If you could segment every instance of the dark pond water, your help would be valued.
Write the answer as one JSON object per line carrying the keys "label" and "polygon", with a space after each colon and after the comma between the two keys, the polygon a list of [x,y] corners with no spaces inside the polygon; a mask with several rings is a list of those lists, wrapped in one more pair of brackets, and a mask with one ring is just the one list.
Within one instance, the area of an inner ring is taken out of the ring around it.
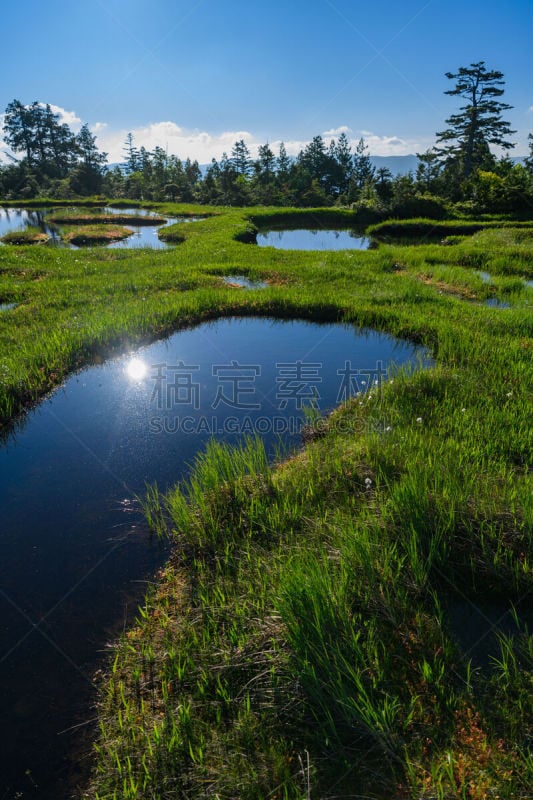
{"label": "dark pond water", "polygon": [[[59,212],[63,209],[57,208],[38,209],[0,208],[0,238],[9,232],[23,230],[28,227],[38,227],[49,236],[52,245],[77,249],[75,246],[62,242],[59,235],[58,226],[49,223],[47,219],[51,214]],[[160,240],[157,234],[161,227],[179,222],[187,222],[194,221],[198,218],[184,217],[169,218],[164,226],[144,224],[140,226],[130,225],[124,225],[135,232],[125,240],[104,246],[108,247],[133,248],[146,247],[157,249],[165,249],[172,246]],[[77,209],[81,212],[90,212],[120,215],[129,214],[134,214],[138,216],[153,216],[154,212],[146,209],[126,208],[119,209],[107,207],[99,209]]]}
{"label": "dark pond water", "polygon": [[422,355],[414,346],[374,332],[363,332],[348,326],[253,319],[225,319],[180,332],[165,340],[76,374],[25,418],[0,451],[0,690],[2,714],[0,720],[0,797],[5,800],[34,797],[58,800],[69,797],[69,786],[86,778],[94,697],[92,677],[104,656],[105,646],[127,622],[146,589],[146,582],[165,558],[165,548],[149,535],[134,498],[155,480],[163,489],[185,475],[187,466],[212,435],[234,442],[244,433],[259,432],[272,454],[279,437],[289,446],[299,443],[303,406],[314,398],[320,410],[325,411],[356,391],[377,390],[389,364],[415,363]]}
{"label": "dark pond water", "polygon": [[499,637],[503,634],[516,636],[526,627],[531,631],[533,620],[532,609],[527,597],[520,601],[512,604],[508,601],[478,597],[470,599],[465,596],[455,596],[451,593],[443,601],[449,631],[459,646],[461,660],[465,664],[470,660],[474,668],[485,669],[493,667],[495,658],[500,658]]}
{"label": "dark pond water", "polygon": [[257,234],[257,244],[261,246],[268,246],[280,249],[307,250],[337,250],[352,249],[365,250],[371,246],[371,240],[360,232],[352,230],[299,229],[292,230],[274,230]]}

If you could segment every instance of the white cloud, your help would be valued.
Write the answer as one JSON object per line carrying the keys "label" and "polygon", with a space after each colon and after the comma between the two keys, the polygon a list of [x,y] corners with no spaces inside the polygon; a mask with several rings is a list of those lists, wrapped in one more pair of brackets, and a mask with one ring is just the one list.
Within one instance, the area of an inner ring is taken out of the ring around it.
{"label": "white cloud", "polygon": [[[342,132],[353,134],[347,138],[351,147],[354,151],[361,137],[365,140],[369,155],[381,156],[402,155],[409,155],[424,151],[433,146],[435,140],[427,138],[403,138],[393,135],[379,135],[367,130],[354,131],[347,126],[342,126],[325,132],[321,135],[326,141],[331,138],[336,139]],[[308,144],[308,140],[293,140],[284,142],[289,155],[295,156]],[[279,142],[274,142],[271,146],[275,149]]]}
{"label": "white cloud", "polygon": [[[158,146],[184,160],[188,157],[202,164],[207,164],[215,157],[218,161],[224,152],[229,154],[235,142],[242,139],[248,147],[252,156],[256,158],[258,147],[265,142],[257,138],[253,133],[243,130],[234,130],[217,133],[185,128],[170,120],[163,120],[135,128],[114,130],[106,121],[98,121],[92,124],[90,129],[97,138],[97,144],[100,150],[108,153],[108,161],[112,163],[124,161],[124,147],[127,134],[132,132],[136,148],[145,147],[149,152]],[[322,135],[327,144],[330,138],[336,139],[343,133],[347,134],[351,148],[355,149],[360,138],[364,138],[370,155],[405,155],[424,151],[433,145],[433,140],[427,139],[404,138],[394,135],[380,135],[368,130],[352,130],[348,125],[341,125],[324,131]],[[52,110],[59,115],[61,123],[67,123],[76,133],[81,126],[82,121],[75,111],[70,111],[51,103]],[[310,138],[305,140],[285,138],[284,143],[289,156],[296,156],[310,142]],[[270,147],[277,156],[281,140],[270,141]],[[0,138],[0,147],[4,144]]]}
{"label": "white cloud", "polygon": [[411,155],[418,152],[422,152],[433,146],[435,140],[426,138],[403,138],[393,135],[379,135],[364,129],[354,131],[346,126],[324,132],[323,137],[330,136],[337,139],[341,132],[352,133],[348,140],[352,150],[355,150],[361,138],[363,138],[369,155],[376,156]]}
{"label": "white cloud", "polygon": [[243,139],[254,157],[260,144],[250,132],[239,130],[223,132],[219,134],[212,134],[206,131],[184,129],[172,121],[162,121],[129,130],[111,131],[104,127],[106,123],[99,123],[98,132],[94,127],[93,132],[98,134],[98,146],[108,153],[110,163],[123,160],[123,150],[126,137],[129,132],[133,133],[134,143],[137,148],[144,147],[150,151],[159,146],[184,160],[188,157],[201,163],[209,163],[212,158],[220,159],[224,151],[229,154],[235,142]]}
{"label": "white cloud", "polygon": [[94,135],[97,135],[101,133],[108,128],[108,123],[102,122],[97,122],[89,128]]}
{"label": "white cloud", "polygon": [[[396,136],[379,135],[368,131],[361,131],[360,134],[364,139],[370,155],[388,156],[397,155],[409,155],[424,151],[433,146],[435,140],[427,138],[403,138]],[[356,145],[358,140],[353,140],[351,145]]]}
{"label": "white cloud", "polygon": [[329,130],[323,132],[322,136],[325,138],[330,137],[336,137],[343,133],[347,134],[353,131],[349,126],[344,125],[337,128],[333,128]]}
{"label": "white cloud", "polygon": [[[68,111],[59,106],[52,104],[50,104],[51,109],[54,113],[59,115],[59,120],[60,124],[67,124],[74,132],[78,132],[81,127],[82,121],[74,111]],[[40,104],[44,106],[46,104]]]}
{"label": "white cloud", "polygon": [[[186,129],[171,121],[167,120],[128,130],[110,130],[106,123],[96,123],[91,129],[98,137],[98,147],[108,153],[110,163],[122,161],[124,144],[128,131],[133,134],[135,147],[139,148],[143,146],[150,151],[158,146],[179,157],[183,160],[187,158],[196,159],[202,164],[208,164],[213,157],[219,160],[223,152],[230,153],[235,142],[242,139],[248,147],[252,156],[256,157],[258,147],[264,142],[248,131],[236,130],[215,134],[204,131]],[[341,133],[352,134],[348,141],[354,150],[360,138],[364,138],[370,155],[406,155],[424,151],[433,145],[433,140],[427,139],[403,138],[393,135],[379,135],[367,130],[354,131],[345,125],[325,131],[322,135],[325,139],[337,138]],[[302,140],[285,139],[284,142],[288,155],[295,156],[309,143],[310,139]],[[269,143],[272,150],[277,154],[282,140],[276,140]]]}

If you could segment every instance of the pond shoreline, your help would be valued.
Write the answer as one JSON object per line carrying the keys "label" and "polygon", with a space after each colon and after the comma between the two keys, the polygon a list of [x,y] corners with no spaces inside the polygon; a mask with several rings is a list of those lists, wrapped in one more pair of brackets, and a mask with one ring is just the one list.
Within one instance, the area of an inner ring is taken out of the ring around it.
{"label": "pond shoreline", "polygon": [[[8,662],[18,677],[2,675],[2,683],[16,696],[15,708],[4,699],[4,719],[13,720],[26,744],[20,770],[29,769],[43,796],[48,796],[46,769],[31,744],[40,738],[18,719],[17,708],[25,694],[27,713],[38,714],[37,687],[29,684],[28,663],[53,711],[40,736],[48,730],[53,741],[53,725],[72,730],[73,742],[80,722],[78,700],[90,697],[77,672],[89,678],[98,665],[91,662],[91,647],[79,639],[89,635],[98,649],[104,646],[110,623],[117,635],[117,603],[122,606],[124,590],[129,594],[128,623],[132,623],[131,604],[142,600],[141,594],[131,590],[131,580],[145,580],[147,564],[161,566],[166,549],[151,541],[135,499],[147,482],[164,486],[165,480],[175,479],[211,437],[239,442],[241,436],[258,430],[272,454],[278,436],[282,436],[286,447],[298,443],[304,422],[300,407],[307,396],[287,392],[289,409],[274,411],[271,403],[261,400],[278,389],[275,360],[297,362],[313,346],[314,361],[308,377],[320,390],[320,403],[332,408],[340,380],[335,371],[349,357],[363,372],[361,389],[365,395],[370,371],[376,370],[380,381],[392,354],[397,362],[414,358],[415,349],[388,336],[347,326],[251,317],[217,320],[176,334],[171,338],[76,374],[29,416],[0,452],[1,469],[0,494],[11,501],[3,514],[4,592],[18,605],[24,602],[25,614],[31,620],[41,605],[53,609],[45,614],[47,638],[57,645],[58,654],[39,639],[40,626],[26,641],[19,658],[17,641],[28,634],[12,614],[4,612],[4,634],[15,648]],[[227,385],[212,374],[223,350],[230,364],[251,362],[238,377],[244,397],[242,411],[230,402],[214,410]],[[186,406],[171,390],[178,356],[185,359],[203,401],[198,411],[192,398]],[[159,384],[150,366],[166,360],[170,371],[159,400],[154,394]],[[61,747],[42,742],[39,749],[58,770]],[[66,555],[70,569],[63,569],[50,586],[47,576]],[[72,675],[61,655],[79,668]],[[28,571],[32,578],[32,587],[23,587]],[[25,479],[24,500],[16,489]],[[268,339],[268,356],[258,345]],[[16,565],[23,561],[23,574],[18,575]],[[62,612],[66,594],[68,611]],[[68,708],[79,712],[70,718]],[[72,527],[75,537],[65,534]],[[49,508],[43,519],[42,506]]]}
{"label": "pond shoreline", "polygon": [[[197,462],[192,480],[172,489],[174,468],[163,468],[164,485],[148,494],[146,509],[155,534],[170,531],[175,550],[151,590],[138,620],[111,649],[115,664],[101,679],[99,754],[92,783],[81,790],[87,798],[111,796],[127,783],[138,798],[149,785],[161,794],[186,782],[187,791],[266,795],[281,785],[291,798],[303,793],[299,758],[307,759],[314,793],[326,794],[336,780],[338,793],[349,793],[356,778],[359,791],[393,797],[407,784],[412,794],[429,790],[424,777],[442,773],[444,763],[463,764],[469,781],[489,780],[490,789],[519,798],[524,766],[523,732],[530,723],[513,701],[531,678],[524,655],[531,646],[520,599],[533,590],[530,487],[531,439],[526,434],[530,417],[531,257],[523,226],[494,226],[448,244],[384,245],[364,252],[300,252],[244,247],[238,237],[284,215],[267,209],[187,209],[206,218],[180,230],[180,248],[152,253],[112,250],[0,249],[1,297],[20,308],[0,316],[2,418],[14,420],[22,395],[35,398],[83,364],[171,333],[203,319],[238,317],[316,318],[378,330],[431,349],[437,363],[431,369],[397,377],[374,399],[356,398],[318,425],[310,412],[303,450],[272,468],[258,449],[211,450]],[[493,611],[497,629],[481,646],[456,634],[457,602]],[[261,291],[237,291],[223,284],[224,276],[268,283]],[[12,489],[25,494],[29,513],[37,494],[29,489],[30,473]],[[510,307],[502,312],[482,305],[497,289]],[[118,564],[143,541],[126,537]],[[67,555],[77,534],[60,524]],[[125,534],[126,506],[114,510]],[[25,560],[28,571],[43,556],[38,553]],[[64,615],[65,653],[71,619]],[[184,207],[167,205],[164,212],[179,214]],[[161,420],[152,435],[161,436],[166,424]],[[48,560],[60,570],[64,556]],[[495,279],[484,284],[479,269]],[[350,753],[350,774],[341,753]],[[365,759],[370,744],[377,760]],[[507,666],[494,669],[492,657]],[[512,602],[518,611],[512,626]]]}

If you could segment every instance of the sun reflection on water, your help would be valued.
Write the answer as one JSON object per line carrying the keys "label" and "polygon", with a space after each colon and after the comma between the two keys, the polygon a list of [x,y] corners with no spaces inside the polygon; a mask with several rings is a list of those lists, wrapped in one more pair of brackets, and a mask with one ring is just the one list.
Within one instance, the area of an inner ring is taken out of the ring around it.
{"label": "sun reflection on water", "polygon": [[129,378],[133,381],[140,381],[147,375],[148,368],[145,362],[138,358],[133,358],[127,363],[126,368],[126,372]]}

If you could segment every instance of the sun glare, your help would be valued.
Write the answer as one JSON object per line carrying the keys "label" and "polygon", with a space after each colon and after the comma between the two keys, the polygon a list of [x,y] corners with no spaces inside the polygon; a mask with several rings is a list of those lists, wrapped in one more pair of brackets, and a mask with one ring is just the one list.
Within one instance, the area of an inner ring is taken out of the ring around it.
{"label": "sun glare", "polygon": [[147,366],[145,362],[137,358],[135,358],[128,362],[126,367],[126,371],[129,378],[134,381],[140,381],[146,376],[147,372]]}

